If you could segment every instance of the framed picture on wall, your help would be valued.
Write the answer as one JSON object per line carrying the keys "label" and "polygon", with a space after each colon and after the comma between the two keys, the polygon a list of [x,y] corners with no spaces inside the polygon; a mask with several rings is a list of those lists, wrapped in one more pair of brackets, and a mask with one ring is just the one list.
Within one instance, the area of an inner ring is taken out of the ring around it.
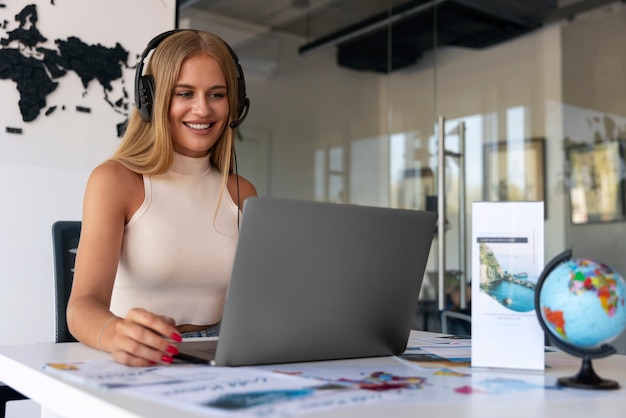
{"label": "framed picture on wall", "polygon": [[571,220],[573,224],[584,224],[596,222],[610,222],[624,220],[624,201],[622,173],[624,169],[624,145],[622,140],[614,140],[570,147],[567,151],[569,196],[571,213]]}
{"label": "framed picture on wall", "polygon": [[484,168],[484,179],[483,200],[488,201],[544,201],[544,211],[547,218],[547,206],[545,200],[545,140],[541,138],[534,138],[522,141],[505,141],[485,144],[483,148]]}

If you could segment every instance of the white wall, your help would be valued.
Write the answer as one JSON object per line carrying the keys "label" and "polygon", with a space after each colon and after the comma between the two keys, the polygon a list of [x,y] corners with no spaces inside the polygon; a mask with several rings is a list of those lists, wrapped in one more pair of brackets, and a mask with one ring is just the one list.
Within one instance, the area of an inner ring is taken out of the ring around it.
{"label": "white wall", "polygon": [[53,262],[51,225],[58,220],[79,220],[81,216],[81,207],[82,195],[88,172],[83,171],[49,168],[30,165],[1,163],[0,168],[0,195],[3,196],[2,213],[0,220],[1,241],[0,262],[2,273],[0,284],[0,344],[15,344],[46,341],[54,341],[54,327],[55,321],[54,305]]}
{"label": "white wall", "polygon": [[[610,7],[564,25],[563,31],[564,59],[563,77],[565,110],[564,114],[565,138],[577,143],[592,143],[597,140],[626,139],[626,99],[626,50],[623,46],[626,41],[626,5]],[[567,239],[574,256],[596,258],[614,267],[626,276],[626,260],[622,243],[626,232],[626,223],[620,222],[600,224],[572,225],[567,211]]]}
{"label": "white wall", "polygon": [[[70,71],[54,81],[60,86],[46,97],[47,105],[33,122],[23,122],[18,105],[20,98],[14,82],[7,79],[0,80],[0,266],[0,344],[18,344],[54,340],[54,310],[53,263],[51,227],[56,220],[77,220],[81,218],[82,198],[88,174],[96,165],[108,157],[118,142],[116,124],[125,121],[125,115],[105,102],[105,97],[114,102],[132,92],[135,60],[152,36],[175,25],[175,0],[155,2],[151,0],[88,2],[80,0],[57,2],[45,0],[12,0],[0,6],[0,37],[7,38],[6,33],[17,28],[15,17],[26,5],[36,4],[38,14],[37,27],[47,41],[36,46],[58,51],[55,40],[78,36],[83,42],[113,48],[118,41],[129,53],[127,65],[120,65],[123,77],[112,82],[112,90],[107,91],[93,79],[85,89],[76,72]],[[14,41],[6,47],[18,49],[24,56],[43,57]],[[141,31],[137,31],[136,16],[150,9],[153,17],[142,22]],[[22,135],[6,133],[7,126],[23,129]],[[91,108],[91,113],[75,112],[76,105]],[[53,106],[57,108],[48,117],[43,113]]]}

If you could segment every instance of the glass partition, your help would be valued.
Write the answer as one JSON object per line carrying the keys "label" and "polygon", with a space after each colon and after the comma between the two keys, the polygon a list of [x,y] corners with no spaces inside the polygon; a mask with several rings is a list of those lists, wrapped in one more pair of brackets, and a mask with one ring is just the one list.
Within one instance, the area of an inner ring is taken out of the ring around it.
{"label": "glass partition", "polygon": [[[486,200],[543,200],[545,205],[545,262],[569,247],[576,257],[598,258],[626,274],[626,260],[620,243],[625,231],[623,143],[626,136],[626,85],[624,75],[626,28],[626,4],[613,2],[560,1],[498,2],[482,0],[421,1],[387,0],[383,2],[359,2],[371,6],[383,3],[387,18],[373,29],[379,36],[370,38],[367,31],[357,33],[353,38],[304,54],[303,45],[319,47],[309,35],[315,32],[317,12],[351,3],[347,1],[310,2],[309,31],[299,36],[273,28],[244,25],[246,36],[235,36],[233,27],[209,15],[181,14],[181,26],[220,31],[240,56],[252,104],[237,145],[241,173],[259,185],[260,194],[421,210],[438,210],[440,170],[445,169],[444,268],[445,309],[457,304],[462,280],[470,281],[471,202]],[[416,319],[416,327],[439,331],[439,309],[432,302],[439,292],[438,238],[434,240]],[[441,168],[439,117],[444,117],[445,156]]]}

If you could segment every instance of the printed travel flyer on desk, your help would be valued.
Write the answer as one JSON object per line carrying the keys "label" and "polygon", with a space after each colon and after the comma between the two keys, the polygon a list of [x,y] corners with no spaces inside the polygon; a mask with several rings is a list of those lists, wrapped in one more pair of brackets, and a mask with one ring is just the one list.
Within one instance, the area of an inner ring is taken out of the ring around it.
{"label": "printed travel flyer on desk", "polygon": [[[470,367],[471,339],[441,338],[410,338],[406,351],[401,356],[324,362],[292,363],[250,367],[217,367],[187,364],[178,364],[141,368],[130,367],[115,363],[112,359],[64,363],[45,363],[42,368],[58,377],[98,388],[103,391],[112,391],[181,409],[181,416],[187,411],[203,416],[286,418],[304,416],[339,408],[347,409],[346,416],[351,416],[350,407],[376,405],[425,404],[445,405],[456,403],[475,405],[477,401],[500,402],[504,405],[552,400],[560,402],[583,398],[593,401],[624,396],[620,391],[583,391],[559,387],[554,376],[525,371]],[[548,358],[547,367],[578,367],[578,359]]]}
{"label": "printed travel flyer on desk", "polygon": [[[218,367],[180,364],[142,368],[133,368],[116,363],[112,360],[98,360],[68,363],[47,363],[42,367],[47,371],[68,380],[165,404],[209,416],[217,415],[259,417],[292,417],[331,409],[388,402],[412,402],[417,398],[427,402],[447,401],[458,394],[446,387],[438,387],[435,383],[437,376],[462,379],[452,385],[465,387],[469,375],[463,372],[455,373],[445,366],[432,365],[421,371],[412,360],[408,362],[395,357],[386,357],[371,365],[361,364],[359,360],[347,361],[343,364],[320,362],[285,364],[251,367]],[[445,373],[439,372],[443,366]]]}
{"label": "printed travel flyer on desk", "polygon": [[534,305],[535,286],[544,266],[544,211],[543,202],[474,202],[472,208],[472,366],[538,370],[544,370],[544,333],[536,317]]}

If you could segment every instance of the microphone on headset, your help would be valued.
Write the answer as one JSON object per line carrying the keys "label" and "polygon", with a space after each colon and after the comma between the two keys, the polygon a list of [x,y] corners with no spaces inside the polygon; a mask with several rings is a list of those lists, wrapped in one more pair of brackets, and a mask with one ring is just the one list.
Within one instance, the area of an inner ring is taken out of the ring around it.
{"label": "microphone on headset", "polygon": [[248,113],[250,105],[250,99],[246,97],[243,103],[244,103],[243,107],[241,111],[239,119],[230,122],[229,126],[232,130],[233,129],[237,128],[245,119]]}

